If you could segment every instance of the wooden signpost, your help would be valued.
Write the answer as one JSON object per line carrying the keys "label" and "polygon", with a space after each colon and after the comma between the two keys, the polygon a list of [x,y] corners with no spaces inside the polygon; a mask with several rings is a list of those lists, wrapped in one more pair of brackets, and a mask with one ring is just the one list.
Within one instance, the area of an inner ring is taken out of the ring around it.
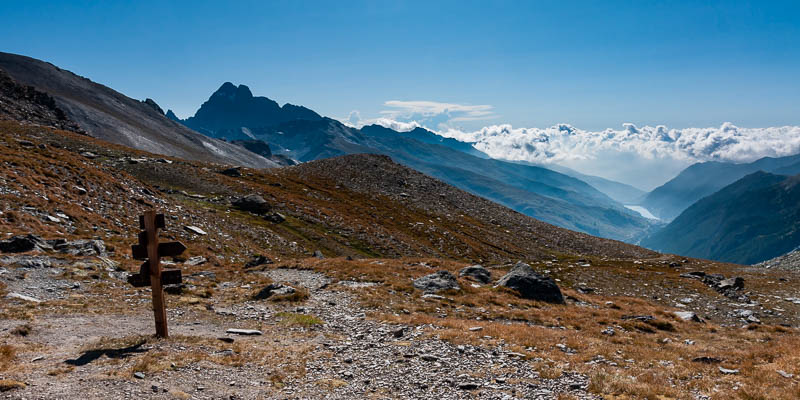
{"label": "wooden signpost", "polygon": [[146,260],[141,266],[138,274],[133,274],[128,277],[128,282],[137,287],[151,286],[156,330],[156,336],[168,338],[168,331],[163,288],[163,284],[180,284],[182,279],[179,269],[161,270],[160,257],[173,257],[181,254],[186,248],[181,242],[158,243],[158,229],[165,229],[165,219],[163,214],[156,214],[153,210],[145,212],[139,219],[141,231],[138,236],[138,244],[132,246],[132,254],[134,259],[141,260]]}

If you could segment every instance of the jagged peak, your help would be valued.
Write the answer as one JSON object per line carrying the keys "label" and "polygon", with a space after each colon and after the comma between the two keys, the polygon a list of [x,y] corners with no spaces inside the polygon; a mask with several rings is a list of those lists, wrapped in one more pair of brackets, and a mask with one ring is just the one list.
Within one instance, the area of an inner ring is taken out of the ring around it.
{"label": "jagged peak", "polygon": [[252,93],[249,88],[245,85],[241,84],[237,87],[237,86],[230,82],[226,82],[221,85],[219,89],[213,93],[211,97],[245,98],[251,98],[253,97]]}

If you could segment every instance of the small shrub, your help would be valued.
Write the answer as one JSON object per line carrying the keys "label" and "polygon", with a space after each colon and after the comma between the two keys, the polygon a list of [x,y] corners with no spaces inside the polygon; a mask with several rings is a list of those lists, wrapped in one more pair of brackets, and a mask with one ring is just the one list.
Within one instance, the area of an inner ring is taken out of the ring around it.
{"label": "small shrub", "polygon": [[282,319],[282,323],[289,325],[296,326],[310,327],[312,326],[324,324],[322,320],[316,317],[311,315],[292,313],[282,312],[275,315]]}

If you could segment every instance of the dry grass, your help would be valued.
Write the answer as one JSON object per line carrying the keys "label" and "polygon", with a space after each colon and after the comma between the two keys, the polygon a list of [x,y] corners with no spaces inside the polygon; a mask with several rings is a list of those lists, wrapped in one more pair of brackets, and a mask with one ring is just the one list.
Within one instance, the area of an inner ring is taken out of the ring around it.
{"label": "dry grass", "polygon": [[286,325],[293,326],[298,326],[307,328],[310,327],[325,324],[322,320],[314,316],[310,315],[293,313],[285,312],[276,313],[276,317],[281,318],[281,323]]}
{"label": "dry grass", "polygon": [[23,389],[26,387],[25,383],[19,381],[7,379],[2,379],[0,382],[0,392],[5,392],[16,389]]}
{"label": "dry grass", "polygon": [[8,369],[14,362],[16,358],[16,348],[13,346],[8,344],[0,345],[0,371],[4,371]]}
{"label": "dry grass", "polygon": [[18,336],[24,337],[29,335],[32,330],[32,328],[30,324],[21,324],[23,325],[19,325],[11,330],[11,333]]}
{"label": "dry grass", "polygon": [[[743,327],[682,321],[667,307],[641,298],[626,296],[585,295],[565,288],[564,295],[573,300],[567,305],[556,305],[521,299],[510,292],[485,286],[475,288],[462,279],[460,292],[445,293],[445,300],[423,299],[410,283],[414,278],[443,269],[456,273],[465,264],[434,259],[416,260],[329,260],[304,260],[304,265],[339,279],[378,282],[379,286],[354,290],[364,305],[373,310],[371,316],[386,322],[416,325],[430,324],[436,327],[427,334],[453,342],[489,346],[505,343],[511,350],[545,361],[534,365],[542,378],[553,379],[565,371],[577,371],[590,375],[592,392],[615,398],[648,399],[693,398],[692,391],[716,397],[787,399],[797,399],[800,388],[796,380],[782,377],[776,371],[781,370],[794,374],[800,373],[800,339],[795,329],[766,324]],[[721,366],[740,370],[740,375],[722,375],[717,366],[691,361],[704,355],[722,358]],[[628,315],[649,315],[653,320],[621,319]],[[600,333],[610,325],[616,333],[612,336]],[[497,278],[506,270],[493,270]],[[484,329],[474,332],[469,330],[477,325]],[[565,345],[568,351],[562,351],[556,344]]]}

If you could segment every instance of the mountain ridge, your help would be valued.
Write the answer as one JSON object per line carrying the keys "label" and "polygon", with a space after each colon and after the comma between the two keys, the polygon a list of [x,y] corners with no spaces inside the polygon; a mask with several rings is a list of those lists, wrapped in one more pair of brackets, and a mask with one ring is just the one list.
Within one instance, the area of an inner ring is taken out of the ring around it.
{"label": "mountain ridge", "polygon": [[693,164],[682,171],[674,178],[652,191],[642,200],[641,204],[656,216],[667,222],[671,221],[692,204],[751,173],[761,170],[772,173],[781,168],[783,174],[791,175],[800,173],[800,154],[783,157],[765,157],[750,163],[737,164],[715,161],[711,161]]}
{"label": "mountain ridge", "polygon": [[112,142],[147,151],[172,156],[227,164],[257,167],[273,167],[279,164],[239,147],[215,139],[211,139],[169,119],[149,103],[132,99],[108,87],[46,62],[25,56],[0,52],[0,68],[20,84],[34,87],[52,97],[57,105],[69,119],[75,122],[89,135]]}
{"label": "mountain ridge", "polygon": [[786,176],[757,171],[696,202],[665,227],[642,241],[643,246],[660,251],[707,259],[744,264],[754,264],[780,255],[795,249],[800,243],[800,175]]}

